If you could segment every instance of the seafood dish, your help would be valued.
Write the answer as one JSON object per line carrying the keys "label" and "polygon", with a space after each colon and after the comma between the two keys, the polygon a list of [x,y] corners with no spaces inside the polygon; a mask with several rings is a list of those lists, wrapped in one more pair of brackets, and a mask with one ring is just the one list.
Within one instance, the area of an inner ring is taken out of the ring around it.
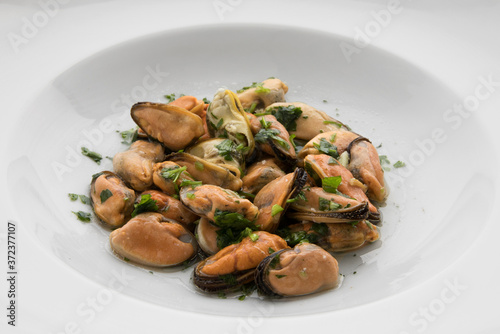
{"label": "seafood dish", "polygon": [[339,287],[342,280],[335,254],[356,250],[379,239],[381,218],[379,207],[388,196],[378,152],[369,139],[355,132],[347,125],[316,108],[301,102],[286,102],[287,84],[276,78],[270,78],[239,90],[219,89],[210,101],[186,95],[165,103],[141,102],[131,106],[131,118],[138,126],[128,132],[129,149],[113,156],[113,171],[103,171],[92,176],[90,187],[90,202],[97,220],[110,230],[109,243],[115,255],[126,261],[152,270],[183,265],[193,266],[192,282],[200,292],[220,295],[255,288],[263,298],[303,296]]}

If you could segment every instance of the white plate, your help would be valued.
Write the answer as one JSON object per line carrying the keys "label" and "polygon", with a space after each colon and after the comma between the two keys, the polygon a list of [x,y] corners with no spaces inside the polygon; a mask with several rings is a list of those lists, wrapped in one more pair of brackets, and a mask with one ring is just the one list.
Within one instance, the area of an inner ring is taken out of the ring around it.
{"label": "white plate", "polygon": [[[269,303],[254,296],[244,303],[234,299],[225,300],[203,295],[196,291],[190,281],[192,268],[151,272],[119,260],[111,254],[108,245],[108,232],[97,223],[85,224],[78,222],[71,211],[90,210],[68,200],[68,193],[87,194],[92,173],[112,169],[111,159],[104,159],[100,167],[79,153],[82,145],[109,157],[125,148],[117,131],[129,129],[134,125],[129,116],[130,105],[138,101],[165,101],[163,95],[173,92],[211,98],[218,87],[224,86],[235,90],[252,82],[276,75],[291,87],[286,100],[306,102],[349,124],[353,130],[366,136],[393,162],[404,160],[408,167],[387,172],[387,182],[391,192],[387,205],[382,210],[384,221],[381,240],[359,251],[340,256],[340,271],[346,275],[344,287],[310,297],[278,302],[273,317],[324,312],[362,305],[410,289],[437,274],[456,260],[480,232],[491,210],[472,211],[468,208],[482,205],[491,209],[493,188],[487,180],[495,175],[496,165],[463,164],[463,152],[473,150],[481,156],[492,150],[486,134],[481,134],[480,125],[472,121],[467,125],[470,131],[479,133],[477,140],[486,144],[477,147],[471,142],[461,142],[459,133],[425,139],[420,150],[412,150],[413,140],[431,124],[438,123],[440,114],[455,97],[451,91],[429,74],[390,54],[374,48],[367,49],[358,58],[355,66],[347,66],[338,45],[345,40],[339,36],[290,27],[258,26],[245,25],[228,27],[199,27],[161,33],[134,40],[101,52],[79,63],[55,79],[27,109],[39,109],[37,114],[25,113],[16,127],[18,133],[38,133],[36,137],[14,138],[9,155],[23,154],[12,162],[8,169],[9,191],[15,199],[24,196],[24,201],[12,203],[20,218],[55,256],[93,280],[104,285],[113,278],[113,271],[125,270],[136,278],[123,292],[139,299],[176,309],[220,315],[244,316],[259,303]],[[471,218],[478,221],[474,229],[464,235]],[[25,201],[36,203],[33,211],[24,210]],[[435,166],[454,173],[435,173]],[[444,153],[433,154],[438,143]],[[248,40],[254,41],[249,49]]]}
{"label": "white plate", "polygon": [[[498,202],[498,149],[493,141],[498,91],[456,129],[442,118],[447,109],[475,93],[479,77],[497,76],[499,49],[491,41],[498,25],[490,19],[499,9],[491,4],[478,5],[472,16],[470,3],[453,2],[454,15],[441,15],[446,3],[421,5],[404,3],[404,12],[349,63],[339,49],[340,42],[351,42],[354,29],[374,20],[369,11],[386,9],[385,3],[380,6],[340,1],[320,5],[282,6],[277,2],[264,14],[258,4],[240,3],[224,14],[225,21],[274,22],[282,27],[255,24],[202,26],[150,34],[155,31],[204,23],[220,23],[211,3],[198,14],[188,10],[189,5],[153,4],[143,18],[137,8],[125,1],[82,6],[74,0],[14,57],[8,51],[0,57],[6,80],[0,84],[6,93],[2,97],[8,111],[3,152],[8,159],[2,159],[5,211],[0,214],[19,223],[21,267],[19,327],[35,332],[70,332],[73,324],[85,332],[140,331],[146,322],[150,331],[196,329],[208,332],[248,333],[279,329],[314,331],[330,325],[342,332],[447,333],[451,327],[456,333],[494,333],[499,324],[491,297],[500,294],[499,285],[495,284],[500,268],[490,254],[496,254],[494,219],[499,210],[492,205]],[[189,281],[190,271],[151,273],[114,258],[107,245],[107,233],[98,224],[81,224],[69,211],[88,210],[84,205],[67,200],[67,192],[85,192],[92,173],[112,167],[106,159],[100,167],[78,154],[82,143],[108,156],[124,148],[116,131],[132,127],[128,114],[129,105],[138,100],[163,101],[162,94],[175,92],[210,97],[220,85],[235,89],[270,76],[280,77],[290,85],[288,100],[301,100],[326,111],[351,125],[353,129],[370,138],[391,161],[404,160],[409,167],[385,174],[392,193],[383,211],[382,240],[357,253],[356,257],[342,257],[340,263],[346,278],[341,289],[305,298],[271,302],[252,297],[243,302],[206,297],[195,291]],[[457,279],[463,286],[452,303],[443,304],[442,293]],[[429,141],[435,128],[443,129],[446,139],[433,150]],[[88,301],[101,298],[101,308],[90,319]],[[156,66],[169,77],[143,81]],[[445,304],[427,319],[420,310]],[[44,80],[56,77],[33,97],[33,92]],[[12,21],[5,32],[18,32],[19,22]],[[53,167],[70,168],[59,178]],[[329,33],[289,26],[291,24],[321,29]],[[108,22],[121,26],[118,34],[108,27]],[[466,312],[474,321],[455,317]],[[20,17],[32,18],[26,11],[16,11]],[[130,41],[109,49],[105,48],[125,39]],[[123,104],[122,94],[136,96]],[[125,282],[116,279],[126,273],[130,279]],[[61,71],[68,64],[77,62],[69,70]],[[31,101],[21,109],[18,101]],[[428,144],[419,148],[415,141]],[[130,36],[146,36],[130,40]],[[112,291],[111,300],[105,298]]]}

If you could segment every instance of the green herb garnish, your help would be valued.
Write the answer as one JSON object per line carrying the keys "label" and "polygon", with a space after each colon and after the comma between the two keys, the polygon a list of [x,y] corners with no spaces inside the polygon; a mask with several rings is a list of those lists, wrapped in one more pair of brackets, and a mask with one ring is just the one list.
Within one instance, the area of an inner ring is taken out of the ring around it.
{"label": "green herb garnish", "polygon": [[141,195],[139,203],[135,203],[134,205],[134,209],[131,215],[133,217],[134,217],[139,214],[145,212],[155,212],[159,210],[156,200],[152,199],[152,196],[149,194],[144,194],[142,195]]}
{"label": "green herb garnish", "polygon": [[194,193],[187,193],[186,196],[188,199],[195,199],[196,197]]}
{"label": "green herb garnish", "polygon": [[322,179],[322,186],[323,190],[329,193],[337,194],[338,192],[337,188],[342,182],[342,177],[340,176],[336,176],[332,177],[326,177]]}
{"label": "green herb garnish", "polygon": [[83,222],[90,222],[91,218],[91,213],[89,213],[81,211],[76,212],[72,211],[72,213],[73,213],[77,216],[78,220],[79,220]]}
{"label": "green herb garnish", "polygon": [[169,103],[175,100],[176,98],[176,94],[174,93],[166,95],[163,96],[168,100]]}
{"label": "green herb garnish", "polygon": [[177,167],[164,168],[162,169],[161,174],[164,179],[171,179],[175,184],[179,178],[182,172],[183,172],[187,170],[187,166],[179,167],[175,166]]}
{"label": "green herb garnish", "polygon": [[327,120],[323,121],[323,124],[327,125],[328,124],[333,124],[340,128],[342,127],[342,124],[340,122],[334,121],[330,121]]}
{"label": "green herb garnish", "polygon": [[279,279],[280,279],[287,276],[288,275],[282,275],[276,274],[275,276]]}
{"label": "green herb garnish", "polygon": [[237,156],[236,150],[237,148],[235,144],[232,140],[226,139],[219,144],[215,146],[218,150],[219,151],[219,155],[223,157],[225,161],[233,161],[233,156]]}
{"label": "green herb garnish", "polygon": [[136,141],[138,136],[138,127],[128,130],[122,131],[121,130],[120,134],[123,140],[122,141],[123,144],[125,144],[129,145]]}
{"label": "green herb garnish", "polygon": [[280,131],[276,129],[261,129],[255,136],[255,141],[259,142],[260,143],[267,143],[269,139],[275,140],[279,145],[288,150],[290,146],[285,140],[278,136],[280,133]]}
{"label": "green herb garnish", "polygon": [[102,155],[96,152],[92,151],[85,147],[81,147],[81,153],[85,156],[89,157],[91,159],[99,165],[102,159]]}
{"label": "green herb garnish", "polygon": [[321,138],[319,143],[313,143],[313,145],[316,149],[322,153],[326,154],[336,159],[339,157],[338,150],[337,152],[337,147],[326,140],[325,138]]}
{"label": "green herb garnish", "polygon": [[77,194],[69,193],[68,192],[68,197],[69,197],[71,201],[76,201],[78,199],[78,195]]}
{"label": "green herb garnish", "polygon": [[178,185],[182,188],[183,187],[189,186],[193,189],[197,187],[202,185],[202,181],[195,181],[191,180],[183,179],[180,185]]}
{"label": "green herb garnish", "polygon": [[104,189],[106,190],[101,191],[100,196],[101,204],[105,203],[107,199],[109,199],[114,194],[108,189]]}
{"label": "green herb garnish", "polygon": [[397,162],[393,164],[394,168],[401,168],[406,166],[406,164],[405,163],[401,161],[397,161]]}
{"label": "green herb garnish", "polygon": [[292,105],[287,106],[282,106],[274,107],[269,109],[274,117],[275,116],[278,121],[289,131],[296,131],[297,123],[296,125],[296,120],[302,115],[302,111],[300,107],[296,107]]}
{"label": "green herb garnish", "polygon": [[237,93],[241,93],[244,92],[244,91],[252,88],[256,88],[255,92],[260,94],[261,93],[269,93],[271,89],[263,87],[263,83],[261,82],[253,82],[250,86],[246,86],[241,89],[237,90]]}
{"label": "green herb garnish", "polygon": [[273,206],[271,210],[271,216],[273,217],[277,214],[283,211],[284,209],[280,205],[276,204],[274,205]]}
{"label": "green herb garnish", "polygon": [[322,211],[334,211],[339,209],[343,207],[339,204],[331,200],[330,200],[320,197],[319,200],[319,210]]}

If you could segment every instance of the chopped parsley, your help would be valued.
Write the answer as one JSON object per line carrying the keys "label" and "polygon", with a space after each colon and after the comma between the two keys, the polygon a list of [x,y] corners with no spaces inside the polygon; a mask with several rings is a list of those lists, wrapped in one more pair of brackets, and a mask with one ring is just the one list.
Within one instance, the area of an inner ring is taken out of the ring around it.
{"label": "chopped parsley", "polygon": [[294,140],[296,136],[296,134],[292,134],[291,136],[290,134],[289,140],[295,150],[296,151],[297,151],[297,147],[294,141]]}
{"label": "chopped parsley", "polygon": [[139,214],[145,212],[155,212],[159,210],[156,200],[152,199],[151,195],[149,194],[145,194],[141,195],[139,203],[135,203],[134,205],[134,209],[131,216],[134,217]]}
{"label": "chopped parsley", "polygon": [[175,184],[179,178],[182,172],[186,171],[187,169],[187,167],[185,166],[181,167],[175,166],[176,167],[164,168],[162,169],[161,174],[164,179],[171,179]]}
{"label": "chopped parsley", "polygon": [[338,186],[342,183],[342,177],[340,176],[335,176],[333,177],[326,177],[322,179],[322,187],[324,191],[335,194],[338,193],[338,189],[337,191]]}
{"label": "chopped parsley", "polygon": [[81,153],[85,156],[89,157],[91,159],[99,165],[102,159],[102,155],[96,152],[92,151],[85,147],[81,147]]}
{"label": "chopped parsley", "polygon": [[109,189],[104,189],[106,190],[101,191],[100,196],[101,204],[105,203],[113,194]]}
{"label": "chopped parsley", "polygon": [[322,122],[324,123],[323,124],[327,125],[329,124],[333,124],[340,128],[342,127],[342,123],[335,121],[330,121],[326,120]]}
{"label": "chopped parsley", "polygon": [[253,113],[255,110],[257,106],[257,103],[253,103],[249,109],[246,111],[249,113]]}
{"label": "chopped parsley", "polygon": [[197,187],[202,185],[202,181],[195,181],[184,179],[183,179],[180,185],[180,187],[184,187],[189,186],[193,189]]}
{"label": "chopped parsley", "polygon": [[405,163],[401,161],[398,161],[392,165],[394,166],[392,167],[397,168],[401,168],[406,166],[406,164]]}
{"label": "chopped parsley", "polygon": [[195,199],[196,197],[194,193],[187,193],[186,196],[188,199]]}
{"label": "chopped parsley", "polygon": [[329,231],[327,224],[323,223],[314,223],[311,228],[312,230],[322,236],[326,236],[328,233],[328,229]]}
{"label": "chopped parsley", "polygon": [[258,238],[259,235],[252,233],[258,229],[254,222],[248,220],[240,214],[216,209],[214,220],[215,225],[221,228],[217,232],[217,246],[221,249],[230,245],[241,242],[242,238],[249,237],[255,242]]}
{"label": "chopped parsley", "polygon": [[235,276],[232,274],[226,274],[224,275],[219,275],[218,277],[228,285],[231,286],[237,285],[237,281]]}
{"label": "chopped parsley", "polygon": [[68,197],[69,197],[71,201],[75,201],[79,198],[81,202],[81,203],[86,204],[90,204],[90,199],[89,197],[85,195],[81,195],[70,193],[69,192]]}
{"label": "chopped parsley", "polygon": [[271,254],[275,252],[275,250],[270,247],[268,249],[268,253]]}
{"label": "chopped parsley", "polygon": [[215,127],[218,131],[222,125],[224,121],[223,118],[221,118]]}
{"label": "chopped parsley", "polygon": [[76,212],[72,211],[72,213],[74,213],[76,215],[77,219],[83,222],[90,222],[91,218],[91,213],[89,213],[81,211]]}
{"label": "chopped parsley", "polygon": [[239,197],[246,198],[255,198],[255,195],[253,194],[242,191],[240,191],[237,193],[241,196]]}
{"label": "chopped parsley", "polygon": [[214,221],[215,225],[222,228],[226,227],[230,227],[244,229],[247,227],[255,226],[253,222],[245,218],[242,214],[235,212],[227,211],[223,211],[219,209],[216,209],[214,215]]}
{"label": "chopped parsley", "polygon": [[136,141],[138,136],[138,127],[128,130],[122,131],[121,130],[120,134],[123,140],[122,141],[123,144],[125,144],[129,145]]}
{"label": "chopped parsley", "polygon": [[283,211],[284,209],[280,205],[276,204],[274,205],[273,206],[271,210],[271,216],[273,217],[277,214]]}
{"label": "chopped parsley", "polygon": [[262,93],[269,93],[271,89],[263,87],[263,83],[261,82],[251,82],[253,83],[249,86],[246,86],[241,89],[237,90],[237,93],[241,93],[245,91],[246,90],[253,88],[256,88],[255,92],[259,94]]}
{"label": "chopped parsley", "polygon": [[326,199],[321,197],[319,197],[319,210],[322,211],[334,211],[342,208],[343,207],[339,204],[331,200]]}
{"label": "chopped parsley", "polygon": [[163,96],[168,100],[169,103],[174,101],[176,98],[176,94],[174,93],[166,95]]}
{"label": "chopped parsley", "polygon": [[232,140],[226,139],[219,144],[215,146],[218,150],[219,151],[219,155],[223,157],[225,161],[233,161],[233,157],[238,155],[237,154],[237,149],[236,145]]}
{"label": "chopped parsley", "polygon": [[263,128],[256,134],[254,138],[256,142],[263,143],[267,143],[269,139],[276,141],[279,145],[288,150],[290,146],[285,140],[278,136],[280,133],[280,131],[276,129],[267,129]]}
{"label": "chopped parsley", "polygon": [[202,99],[205,104],[209,104],[212,102],[205,97]]}
{"label": "chopped parsley", "polygon": [[278,121],[289,131],[296,131],[297,123],[296,125],[296,120],[302,115],[302,111],[300,107],[296,107],[292,105],[287,106],[280,106],[269,109],[274,117],[275,116]]}
{"label": "chopped parsley", "polygon": [[293,203],[299,200],[304,200],[302,201],[308,202],[308,200],[305,196],[304,192],[302,191],[300,191],[296,197],[288,199],[286,202],[287,203]]}
{"label": "chopped parsley", "polygon": [[280,279],[287,276],[288,275],[282,275],[276,274],[275,276],[279,279]]}
{"label": "chopped parsley", "polygon": [[338,150],[337,152],[337,147],[329,142],[324,138],[321,138],[319,143],[313,143],[313,146],[320,152],[328,155],[336,159],[339,157]]}
{"label": "chopped parsley", "polygon": [[284,239],[290,247],[293,247],[298,244],[304,242],[316,243],[317,242],[319,238],[318,234],[314,233],[309,233],[309,234],[305,231],[298,231],[292,232],[288,227],[284,227],[286,228],[278,229],[276,233]]}
{"label": "chopped parsley", "polygon": [[387,167],[391,165],[391,163],[389,159],[388,159],[386,155],[380,155],[379,158],[381,166],[384,171],[390,171],[390,167]]}

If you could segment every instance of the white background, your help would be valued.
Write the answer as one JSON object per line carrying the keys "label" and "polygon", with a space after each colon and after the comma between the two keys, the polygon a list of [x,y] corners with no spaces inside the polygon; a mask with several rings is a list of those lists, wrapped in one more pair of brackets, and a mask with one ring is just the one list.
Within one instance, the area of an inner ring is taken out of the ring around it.
{"label": "white background", "polygon": [[[375,303],[352,309],[314,316],[287,318],[251,318],[218,317],[168,310],[115,293],[112,302],[88,322],[77,314],[78,305],[99,294],[101,287],[66,266],[24,233],[22,223],[18,226],[19,265],[17,328],[6,326],[5,310],[1,312],[1,333],[73,333],[192,332],[196,331],[224,333],[307,332],[321,328],[329,332],[348,333],[372,332],[377,333],[500,333],[500,322],[497,301],[500,296],[498,249],[498,220],[495,209],[490,221],[478,240],[472,241],[470,249],[449,268],[413,289]],[[21,36],[26,20],[31,21],[43,10],[39,2],[26,0],[2,0],[0,4],[0,91],[2,127],[0,144],[2,148],[1,184],[5,184],[6,169],[3,146],[14,136],[23,134],[11,133],[9,127],[25,104],[56,76],[76,63],[105,48],[133,38],[173,28],[206,24],[220,25],[237,22],[268,23],[307,27],[353,37],[357,26],[361,28],[372,19],[369,12],[387,8],[387,1],[227,1],[120,1],[74,0],[60,5],[58,11],[21,45],[15,48],[8,38],[14,34]],[[401,1],[402,10],[384,30],[371,41],[372,45],[385,49],[427,71],[431,72],[460,96],[468,96],[476,86],[478,76],[493,74],[500,79],[500,46],[498,42],[500,1]],[[439,314],[418,325],[411,321],[412,315],[437,302],[446,286],[455,279],[466,288]],[[496,133],[500,92],[496,92],[472,117],[477,118],[488,132]],[[6,220],[15,218],[3,204],[0,211],[1,231],[1,259],[6,260]],[[7,282],[2,278],[0,286],[0,305],[6,305]],[[464,158],[480,159],[488,164],[488,157],[474,157],[473,152],[464,152]],[[10,196],[4,190],[0,196]]]}

